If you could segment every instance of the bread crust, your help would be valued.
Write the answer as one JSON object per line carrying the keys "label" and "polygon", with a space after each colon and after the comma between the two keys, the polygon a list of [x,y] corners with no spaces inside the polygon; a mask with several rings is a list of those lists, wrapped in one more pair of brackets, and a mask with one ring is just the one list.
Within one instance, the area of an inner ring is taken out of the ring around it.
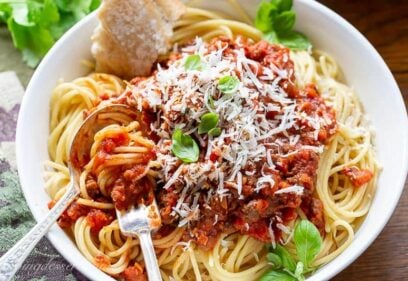
{"label": "bread crust", "polygon": [[93,42],[91,51],[96,61],[96,71],[113,74],[126,79],[130,79],[136,76],[148,76],[151,72],[153,63],[155,62],[160,54],[166,53],[171,46],[171,38],[175,21],[184,13],[186,9],[183,3],[178,0],[105,0],[102,5],[99,11],[98,16],[100,24],[96,28],[92,37]]}

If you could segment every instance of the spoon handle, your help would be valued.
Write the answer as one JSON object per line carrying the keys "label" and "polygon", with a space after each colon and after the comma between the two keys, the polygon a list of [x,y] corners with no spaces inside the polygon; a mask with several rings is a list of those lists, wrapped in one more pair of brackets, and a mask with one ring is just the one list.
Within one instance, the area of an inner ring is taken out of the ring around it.
{"label": "spoon handle", "polygon": [[146,269],[148,276],[148,280],[155,281],[160,281],[162,280],[158,264],[156,255],[154,249],[150,231],[150,229],[147,231],[142,231],[138,233],[138,236],[140,243],[141,248],[143,253],[143,257],[145,262]]}
{"label": "spoon handle", "polygon": [[53,224],[79,193],[72,183],[65,194],[41,221],[34,226],[27,234],[0,258],[0,281],[8,281],[12,279],[15,273],[16,273],[32,250],[43,236],[47,233],[49,229]]}

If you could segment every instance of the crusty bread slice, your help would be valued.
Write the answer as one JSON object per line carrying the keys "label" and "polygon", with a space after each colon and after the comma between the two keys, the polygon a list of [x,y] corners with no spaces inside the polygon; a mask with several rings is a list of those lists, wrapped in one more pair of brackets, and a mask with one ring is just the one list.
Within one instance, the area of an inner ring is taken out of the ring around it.
{"label": "crusty bread slice", "polygon": [[173,26],[175,22],[185,11],[185,6],[178,0],[104,0],[98,15],[100,23],[96,29],[93,36],[92,53],[96,61],[96,71],[114,74],[125,79],[129,79],[138,76],[148,76],[151,72],[152,66],[160,54],[166,53],[170,47],[170,40],[173,33]]}

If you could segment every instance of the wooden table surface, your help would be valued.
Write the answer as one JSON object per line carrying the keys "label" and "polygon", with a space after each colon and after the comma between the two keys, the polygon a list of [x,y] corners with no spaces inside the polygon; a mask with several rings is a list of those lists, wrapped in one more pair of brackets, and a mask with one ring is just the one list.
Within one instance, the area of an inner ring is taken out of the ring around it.
{"label": "wooden table surface", "polygon": [[[335,11],[354,25],[359,31],[363,33],[379,52],[392,71],[402,92],[406,107],[408,107],[408,0],[321,0],[321,2]],[[408,280],[408,181],[406,181],[404,191],[397,208],[387,226],[376,240],[359,259],[332,280],[338,281],[355,280],[361,281],[382,280],[392,281]]]}

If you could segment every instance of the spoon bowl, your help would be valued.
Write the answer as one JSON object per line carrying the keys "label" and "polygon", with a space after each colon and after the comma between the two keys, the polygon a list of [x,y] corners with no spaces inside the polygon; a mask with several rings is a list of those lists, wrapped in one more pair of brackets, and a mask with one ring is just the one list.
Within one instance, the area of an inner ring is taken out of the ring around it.
{"label": "spoon bowl", "polygon": [[79,179],[82,169],[90,159],[89,153],[96,133],[103,127],[113,124],[125,125],[137,118],[137,114],[129,106],[117,104],[104,107],[93,112],[87,117],[75,135],[71,144],[68,163],[70,174],[70,182],[65,193],[61,198],[43,219],[38,223],[18,242],[0,258],[0,281],[7,281],[11,280],[29,254],[41,238],[47,233],[49,229],[72,202],[80,193],[79,186]]}

